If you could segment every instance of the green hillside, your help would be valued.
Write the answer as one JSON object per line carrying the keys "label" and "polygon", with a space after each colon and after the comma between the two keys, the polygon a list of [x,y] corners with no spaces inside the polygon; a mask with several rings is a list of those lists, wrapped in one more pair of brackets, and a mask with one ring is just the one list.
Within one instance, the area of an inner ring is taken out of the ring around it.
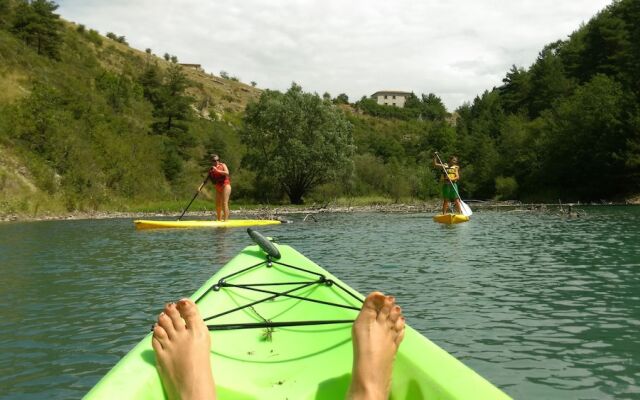
{"label": "green hillside", "polygon": [[[177,67],[175,63],[147,52],[138,51],[87,28],[52,18],[54,54],[40,50],[32,37],[43,33],[26,33],[17,27],[21,12],[26,14],[39,3],[54,5],[48,2],[34,2],[30,5],[21,2],[3,1],[0,7],[8,11],[0,22],[0,206],[1,212],[37,213],[43,210],[58,211],[117,209],[156,200],[182,199],[197,186],[206,167],[207,155],[210,151],[228,152],[227,163],[239,173],[240,156],[230,150],[240,147],[237,131],[240,115],[249,101],[259,96],[260,90],[231,79],[225,79],[194,69]],[[166,97],[172,69],[184,83],[178,96],[186,100],[181,104],[150,100],[154,95]],[[154,124],[162,124],[169,118],[157,109],[187,106],[174,131],[153,130]]]}

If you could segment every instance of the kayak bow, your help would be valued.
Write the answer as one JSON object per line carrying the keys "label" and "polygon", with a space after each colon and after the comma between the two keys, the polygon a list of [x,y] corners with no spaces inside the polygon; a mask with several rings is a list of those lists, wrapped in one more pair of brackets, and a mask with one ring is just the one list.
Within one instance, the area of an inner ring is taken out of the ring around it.
{"label": "kayak bow", "polygon": [[[361,306],[363,296],[289,246],[272,244],[281,257],[269,256],[258,246],[248,246],[217,272],[192,296],[210,329],[212,337],[211,361],[219,399],[344,399],[351,378],[352,358],[351,325]],[[507,395],[442,349],[407,325],[404,340],[400,346],[394,365],[391,399],[510,399]],[[164,399],[165,395],[156,368],[150,333],[118,363],[87,395],[86,399]]]}

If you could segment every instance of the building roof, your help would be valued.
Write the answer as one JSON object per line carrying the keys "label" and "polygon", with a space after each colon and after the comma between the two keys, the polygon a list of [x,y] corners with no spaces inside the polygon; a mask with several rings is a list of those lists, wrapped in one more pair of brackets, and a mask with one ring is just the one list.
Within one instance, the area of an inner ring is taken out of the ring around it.
{"label": "building roof", "polygon": [[394,95],[407,96],[411,95],[411,92],[401,91],[378,91],[371,95],[371,97],[374,97],[380,95]]}

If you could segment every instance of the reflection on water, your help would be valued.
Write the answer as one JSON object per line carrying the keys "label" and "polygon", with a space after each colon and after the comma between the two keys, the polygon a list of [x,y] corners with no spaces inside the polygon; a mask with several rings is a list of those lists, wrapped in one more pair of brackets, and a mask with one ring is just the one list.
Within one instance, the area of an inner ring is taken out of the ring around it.
{"label": "reflection on water", "polygon": [[[263,227],[260,231],[294,247],[363,293],[376,289],[395,294],[411,325],[516,398],[573,399],[640,398],[640,251],[640,209],[631,207],[588,208],[586,218],[570,220],[544,214],[513,212],[477,212],[470,223],[454,226],[437,225],[425,214],[319,214],[317,224],[293,217],[295,224]],[[244,229],[135,231],[130,220],[99,220],[0,224],[0,293],[4,306],[0,312],[0,399],[79,398],[144,335],[164,303],[192,293],[223,264],[250,242]]]}

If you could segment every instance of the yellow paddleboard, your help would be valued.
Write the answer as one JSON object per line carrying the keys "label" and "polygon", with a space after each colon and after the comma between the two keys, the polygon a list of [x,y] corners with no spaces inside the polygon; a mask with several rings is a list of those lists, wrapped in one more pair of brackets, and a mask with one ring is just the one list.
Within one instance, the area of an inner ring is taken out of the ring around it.
{"label": "yellow paddleboard", "polygon": [[170,228],[224,228],[241,227],[280,224],[282,221],[274,220],[239,220],[218,221],[208,220],[183,220],[179,221],[165,220],[135,220],[134,222],[136,229],[147,229]]}
{"label": "yellow paddleboard", "polygon": [[446,224],[456,224],[466,222],[470,220],[471,219],[467,216],[460,214],[440,214],[442,215],[437,215],[432,218],[436,222]]}

